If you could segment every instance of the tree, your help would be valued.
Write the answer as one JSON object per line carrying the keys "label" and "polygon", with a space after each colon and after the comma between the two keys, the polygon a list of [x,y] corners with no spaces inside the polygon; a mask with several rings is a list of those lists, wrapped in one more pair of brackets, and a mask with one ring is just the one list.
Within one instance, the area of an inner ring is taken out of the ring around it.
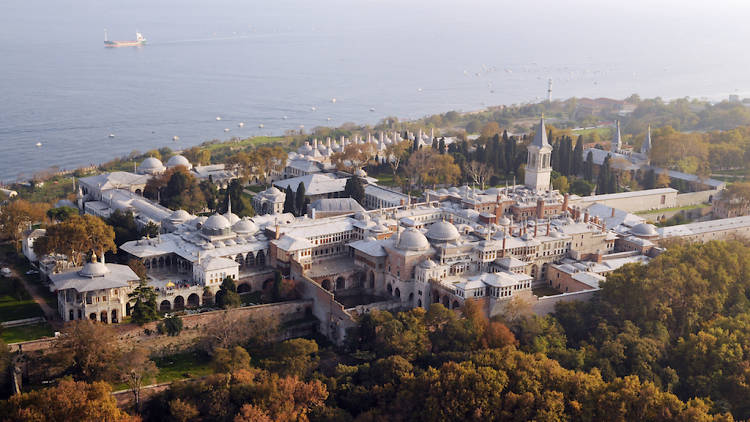
{"label": "tree", "polygon": [[481,137],[485,139],[489,139],[490,138],[494,135],[500,133],[500,128],[497,122],[492,121],[487,123],[482,127],[481,132]]}
{"label": "tree", "polygon": [[225,348],[219,348],[215,349],[212,361],[212,366],[215,371],[221,373],[228,373],[230,374],[241,369],[246,369],[250,367],[250,356],[246,350],[240,346],[236,346],[230,350]]}
{"label": "tree", "polygon": [[9,202],[7,205],[0,207],[0,233],[6,238],[11,239],[18,248],[17,242],[20,241],[23,231],[29,228],[35,222],[41,221],[45,218],[46,210],[46,206],[39,204],[33,204],[25,200],[17,199]]}
{"label": "tree", "polygon": [[56,222],[60,222],[66,220],[71,216],[80,214],[79,213],[78,209],[73,207],[67,206],[61,206],[63,207],[50,208],[46,213],[48,218]]}
{"label": "tree", "polygon": [[442,155],[430,149],[424,149],[416,152],[411,155],[407,163],[407,173],[411,176],[412,183],[416,183],[420,186],[431,184],[452,184],[456,182],[460,176],[461,172],[451,155]]}
{"label": "tree", "polygon": [[118,408],[116,400],[111,394],[111,386],[105,382],[96,382],[89,384],[64,378],[57,385],[47,388],[19,394],[12,397],[5,403],[0,405],[0,411],[8,421],[42,421],[59,422],[68,421],[97,422],[104,421],[121,422],[134,421],[131,417]]}
{"label": "tree", "polygon": [[393,173],[394,179],[397,173],[401,163],[407,159],[409,154],[409,150],[410,144],[408,140],[406,140],[399,142],[394,142],[386,146],[385,154],[386,160],[391,168]]}
{"label": "tree", "polygon": [[159,318],[156,301],[157,295],[153,287],[149,286],[145,278],[141,278],[139,285],[132,290],[128,295],[130,301],[136,300],[131,310],[131,321],[142,326],[145,323],[156,320]]}
{"label": "tree", "polygon": [[[237,291],[236,285],[233,279],[228,276],[223,281],[220,288],[219,292],[221,292],[221,299],[219,304],[222,308],[226,309],[238,307],[241,305],[241,299]],[[219,294],[217,291],[217,297]]]}
{"label": "tree", "polygon": [[183,328],[183,322],[181,318],[177,315],[171,315],[168,317],[164,318],[164,320],[158,324],[157,328],[160,334],[166,334],[169,336],[178,336]]}
{"label": "tree", "polygon": [[106,223],[113,227],[115,235],[115,244],[120,245],[129,241],[138,240],[141,236],[141,232],[135,220],[134,214],[132,210],[124,211],[117,209],[106,219]]}
{"label": "tree", "polygon": [[578,178],[574,180],[570,187],[569,192],[581,196],[589,196],[595,187],[590,183],[583,179]]}
{"label": "tree", "polygon": [[112,329],[106,325],[89,320],[83,319],[69,322],[63,328],[60,335],[53,342],[53,348],[55,352],[56,362],[64,367],[66,371],[76,379],[86,381],[105,380],[111,379],[114,372],[113,367],[119,355],[116,336]]}
{"label": "tree", "polygon": [[583,136],[579,135],[577,139],[575,147],[573,151],[572,168],[572,174],[577,176],[583,172],[583,165],[584,161],[583,154]]}
{"label": "tree", "polygon": [[465,171],[469,177],[470,177],[474,184],[480,185],[482,190],[484,190],[486,181],[490,177],[491,173],[491,168],[484,163],[474,160],[465,164]]}
{"label": "tree", "polygon": [[567,193],[570,187],[567,176],[560,176],[558,177],[553,179],[552,182],[553,189],[555,189],[562,193]]}
{"label": "tree", "polygon": [[439,142],[438,147],[438,152],[441,154],[445,154],[446,152],[446,146],[445,139],[446,138],[442,137]]}
{"label": "tree", "polygon": [[122,354],[118,362],[118,369],[121,382],[126,383],[134,397],[135,410],[139,412],[141,400],[141,390],[144,384],[153,381],[158,373],[158,369],[153,361],[149,359],[148,353],[146,349],[142,347],[135,347],[127,352]]}
{"label": "tree", "polygon": [[75,265],[82,265],[84,255],[94,251],[101,257],[107,252],[113,252],[117,250],[115,243],[115,233],[112,227],[106,224],[101,218],[89,215],[71,216],[68,220],[49,226],[45,235],[35,241],[35,250],[41,255],[56,253],[64,255]]}
{"label": "tree", "polygon": [[295,196],[292,190],[290,185],[288,185],[285,190],[285,198],[283,208],[283,213],[290,213],[295,214]]}
{"label": "tree", "polygon": [[351,198],[355,200],[360,204],[364,203],[365,194],[365,190],[361,178],[357,176],[351,176],[346,182],[344,191],[344,195]]}
{"label": "tree", "polygon": [[305,203],[306,197],[305,186],[303,182],[300,182],[295,193],[295,214],[299,216],[303,216],[306,210]]}
{"label": "tree", "polygon": [[284,376],[294,375],[303,378],[310,374],[318,362],[318,346],[316,342],[312,340],[298,338],[284,341],[276,347],[270,357],[262,361],[262,365]]}
{"label": "tree", "polygon": [[345,146],[343,151],[335,153],[331,155],[331,161],[337,168],[346,170],[353,174],[358,169],[360,169],[374,157],[376,153],[374,145],[371,143],[365,143],[361,144],[349,144]]}
{"label": "tree", "polygon": [[657,188],[661,188],[668,187],[670,186],[670,178],[668,172],[664,171],[663,171],[658,174],[655,184],[656,189]]}
{"label": "tree", "polygon": [[144,264],[139,260],[134,258],[130,258],[127,263],[128,267],[137,275],[140,280],[145,280],[147,277],[147,270]]}
{"label": "tree", "polygon": [[593,182],[593,165],[594,167],[593,160],[593,152],[589,150],[583,169],[584,179],[589,182]]}
{"label": "tree", "polygon": [[12,358],[10,350],[6,343],[0,338],[0,397],[5,397],[11,393],[10,385],[9,384]]}

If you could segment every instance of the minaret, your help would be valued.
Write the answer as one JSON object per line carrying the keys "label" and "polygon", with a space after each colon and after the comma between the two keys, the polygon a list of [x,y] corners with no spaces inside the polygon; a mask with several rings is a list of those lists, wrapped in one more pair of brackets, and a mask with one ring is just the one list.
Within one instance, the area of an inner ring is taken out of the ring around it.
{"label": "minaret", "polygon": [[550,189],[551,161],[552,146],[548,143],[544,119],[542,115],[533,140],[527,147],[528,153],[525,171],[525,185],[531,189],[538,192],[543,192]]}
{"label": "minaret", "polygon": [[647,134],[645,139],[641,147],[641,148],[640,152],[647,157],[652,147],[651,132],[651,128],[649,124],[647,131]]}
{"label": "minaret", "polygon": [[620,123],[618,119],[616,122],[616,130],[613,138],[611,144],[611,151],[613,152],[617,152],[621,150],[622,148],[622,144],[620,130]]}
{"label": "minaret", "polygon": [[553,83],[552,78],[549,78],[548,83],[548,87],[547,94],[548,98],[547,99],[548,103],[551,103],[552,99],[552,85]]}

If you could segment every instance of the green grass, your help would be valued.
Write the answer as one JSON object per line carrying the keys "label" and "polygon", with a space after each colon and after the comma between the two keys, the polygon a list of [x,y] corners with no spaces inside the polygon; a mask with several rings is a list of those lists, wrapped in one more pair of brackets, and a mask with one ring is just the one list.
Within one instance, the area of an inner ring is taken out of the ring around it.
{"label": "green grass", "polygon": [[43,316],[42,310],[36,302],[32,299],[25,299],[19,300],[9,295],[5,294],[6,295],[0,295],[0,321],[8,321]]}
{"label": "green grass", "polygon": [[532,288],[532,292],[536,297],[551,296],[560,294],[562,293],[558,290],[552,287],[548,286],[544,286],[542,287]]}
{"label": "green grass", "polygon": [[6,344],[26,341],[35,340],[44,337],[50,337],[54,335],[54,331],[50,325],[46,323],[41,324],[4,328],[0,333],[0,337]]}
{"label": "green grass", "polygon": [[667,208],[654,210],[644,211],[635,212],[634,214],[639,215],[645,215],[657,213],[662,213],[676,211],[696,209],[710,207],[710,204],[700,204],[696,205],[690,205],[679,207]]}
{"label": "green grass", "polygon": [[261,293],[260,291],[255,291],[255,292],[239,294],[243,305],[256,304],[262,304]]}
{"label": "green grass", "polygon": [[156,380],[157,383],[169,382],[187,378],[193,378],[205,376],[213,373],[210,363],[210,359],[206,356],[196,352],[187,352],[179,354],[153,359],[159,369],[159,373]]}

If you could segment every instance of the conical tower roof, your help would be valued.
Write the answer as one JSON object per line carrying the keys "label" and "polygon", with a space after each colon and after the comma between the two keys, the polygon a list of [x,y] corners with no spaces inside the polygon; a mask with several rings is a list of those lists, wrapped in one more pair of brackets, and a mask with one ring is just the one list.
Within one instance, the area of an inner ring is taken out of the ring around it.
{"label": "conical tower roof", "polygon": [[641,153],[643,154],[647,154],[650,150],[652,147],[651,132],[651,128],[649,124],[646,137],[641,147]]}
{"label": "conical tower roof", "polygon": [[547,134],[544,121],[544,116],[542,116],[538,126],[533,140],[531,144],[538,147],[550,146],[549,142],[548,144]]}

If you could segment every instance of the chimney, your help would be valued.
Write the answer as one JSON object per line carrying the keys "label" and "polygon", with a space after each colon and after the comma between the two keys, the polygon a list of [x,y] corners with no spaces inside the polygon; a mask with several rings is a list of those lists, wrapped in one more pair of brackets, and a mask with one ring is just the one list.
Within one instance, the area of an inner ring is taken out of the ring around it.
{"label": "chimney", "polygon": [[568,211],[569,201],[569,194],[565,192],[564,196],[562,208],[562,212],[564,213],[564,212]]}
{"label": "chimney", "polygon": [[316,138],[314,138],[313,144],[313,148],[316,149],[318,148],[318,139]]}
{"label": "chimney", "polygon": [[547,220],[547,228],[546,235],[549,236],[550,234],[550,222],[551,221]]}
{"label": "chimney", "polygon": [[589,219],[589,213],[587,209],[584,214],[584,223],[588,223]]}
{"label": "chimney", "polygon": [[505,257],[506,243],[506,235],[507,234],[503,233],[502,251],[502,257]]}
{"label": "chimney", "polygon": [[367,139],[368,143],[372,142],[372,134],[368,132],[368,134]]}
{"label": "chimney", "polygon": [[277,241],[280,237],[279,226],[280,225],[276,224],[275,231],[275,238]]}
{"label": "chimney", "polygon": [[539,220],[535,221],[534,230],[534,237],[537,237],[538,227],[538,221]]}
{"label": "chimney", "polygon": [[384,135],[383,131],[380,131],[379,134],[379,142],[382,144],[384,141]]}
{"label": "chimney", "polygon": [[435,127],[431,128],[431,133],[430,138],[433,139],[435,138],[434,132],[434,128]]}
{"label": "chimney", "polygon": [[615,208],[613,207],[612,206],[611,217],[615,217]]}
{"label": "chimney", "polygon": [[328,149],[330,150],[331,148],[331,137],[327,137],[327,141],[326,139]]}
{"label": "chimney", "polygon": [[544,201],[542,198],[538,198],[537,201],[536,214],[536,218],[541,220],[544,216]]}

